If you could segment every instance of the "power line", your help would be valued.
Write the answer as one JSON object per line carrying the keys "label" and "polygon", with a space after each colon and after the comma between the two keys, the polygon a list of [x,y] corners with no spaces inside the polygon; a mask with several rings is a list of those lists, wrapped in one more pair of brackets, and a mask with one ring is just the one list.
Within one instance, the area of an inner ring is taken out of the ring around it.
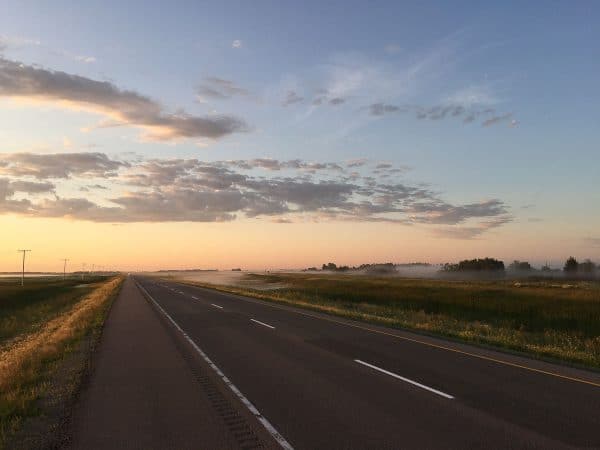
{"label": "power line", "polygon": [[31,250],[27,249],[20,249],[16,251],[18,252],[22,252],[23,256],[22,257],[22,273],[21,286],[24,286],[24,282],[25,264],[25,256],[27,252],[31,252]]}
{"label": "power line", "polygon": [[62,260],[64,264],[63,265],[63,280],[66,280],[66,265],[69,260],[70,259],[64,258],[60,260]]}

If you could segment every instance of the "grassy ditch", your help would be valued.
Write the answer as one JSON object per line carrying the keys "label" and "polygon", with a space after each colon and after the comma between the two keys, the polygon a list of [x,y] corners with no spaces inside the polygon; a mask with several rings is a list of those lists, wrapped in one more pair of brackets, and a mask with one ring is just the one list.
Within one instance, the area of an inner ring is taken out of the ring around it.
{"label": "grassy ditch", "polygon": [[82,338],[102,326],[112,300],[116,295],[123,280],[120,276],[107,279],[94,279],[83,286],[78,282],[39,281],[22,290],[14,290],[9,286],[0,286],[0,330],[4,338],[0,346],[0,449],[4,446],[8,438],[17,431],[24,419],[41,413],[37,400],[48,388],[48,381],[64,357],[73,350]]}
{"label": "grassy ditch", "polygon": [[[600,283],[575,283],[494,281],[476,282],[358,276],[299,274],[252,275],[247,277],[248,286],[262,285],[262,288],[221,286],[210,287],[266,300],[288,304],[345,317],[392,327],[410,329],[508,349],[596,368],[600,368]],[[269,290],[269,284],[277,287]]]}

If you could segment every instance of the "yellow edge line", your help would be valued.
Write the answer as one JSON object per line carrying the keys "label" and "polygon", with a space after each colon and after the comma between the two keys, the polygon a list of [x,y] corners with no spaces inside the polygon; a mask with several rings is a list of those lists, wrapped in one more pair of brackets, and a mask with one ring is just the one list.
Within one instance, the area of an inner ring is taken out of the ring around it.
{"label": "yellow edge line", "polygon": [[[260,304],[310,317],[335,323],[351,327],[408,341],[468,356],[497,363],[530,371],[547,375],[567,380],[581,383],[597,387],[600,387],[600,383],[589,381],[584,379],[567,376],[552,372],[534,368],[519,364],[510,362],[457,349],[420,340],[362,326],[312,314],[294,310],[280,305],[273,305],[266,301],[262,301],[259,299],[249,299],[245,300],[259,303],[255,300],[260,300]],[[217,291],[230,293],[241,297],[245,297],[242,295],[217,289],[212,289]],[[206,289],[212,288],[202,287]]]}

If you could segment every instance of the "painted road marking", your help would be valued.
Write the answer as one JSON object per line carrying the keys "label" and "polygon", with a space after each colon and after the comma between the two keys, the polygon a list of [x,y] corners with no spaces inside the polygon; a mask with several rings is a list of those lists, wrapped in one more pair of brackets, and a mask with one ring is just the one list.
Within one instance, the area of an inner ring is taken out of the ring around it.
{"label": "painted road marking", "polygon": [[365,362],[356,358],[354,361],[360,364],[403,381],[443,397],[449,399],[454,399],[453,396],[425,385],[399,375],[381,368]]}
{"label": "painted road marking", "polygon": [[306,312],[298,311],[289,307],[282,306],[247,297],[216,288],[211,288],[190,284],[191,287],[215,291],[225,296],[256,304],[289,312],[321,320],[378,334],[392,337],[398,339],[423,345],[434,348],[503,365],[565,380],[590,385],[596,387],[600,387],[600,383],[572,376],[565,375],[547,370],[539,369],[521,364],[508,361],[463,350],[408,337],[358,324],[336,320],[335,318],[325,317]]}
{"label": "painted road marking", "polygon": [[275,329],[275,327],[267,324],[263,322],[254,319],[250,319],[250,320],[263,326],[267,327],[271,329]]}
{"label": "painted road marking", "polygon": [[223,307],[219,305],[211,303],[212,306],[220,309],[223,309]]}
{"label": "painted road marking", "polygon": [[136,282],[138,287],[157,308],[183,336],[210,366],[230,389],[240,400],[257,419],[282,448],[289,450],[294,450],[291,445],[273,426],[229,379],[225,375],[186,333],[173,319],[153,298],[142,285]]}
{"label": "painted road marking", "polygon": [[191,297],[196,300],[198,300],[198,297],[192,295]]}

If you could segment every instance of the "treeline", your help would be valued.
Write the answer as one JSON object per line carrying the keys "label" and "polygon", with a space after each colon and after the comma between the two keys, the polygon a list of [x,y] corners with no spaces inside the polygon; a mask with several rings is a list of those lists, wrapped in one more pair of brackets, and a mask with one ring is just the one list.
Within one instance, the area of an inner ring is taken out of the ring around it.
{"label": "treeline", "polygon": [[[554,269],[546,264],[537,270],[528,261],[515,260],[506,267],[504,261],[489,257],[463,260],[457,263],[446,263],[439,267],[438,273],[443,274],[477,273],[482,275],[501,276],[508,274],[523,276],[549,276],[558,275],[573,278],[594,278],[600,275],[600,266],[588,259],[581,262],[571,256],[566,260],[562,269]],[[429,263],[418,262],[405,264],[398,264],[389,262],[385,263],[362,264],[358,266],[338,265],[332,262],[322,264],[320,269],[316,267],[309,267],[304,271],[357,272],[372,274],[398,274],[400,268],[425,269],[431,268],[435,274],[435,268]]]}
{"label": "treeline", "polygon": [[[432,264],[419,262],[401,264],[391,263],[392,262],[382,263],[362,264],[358,266],[351,266],[343,265],[339,266],[334,263],[330,262],[322,265],[320,270],[325,271],[341,272],[356,271],[371,273],[396,273],[398,268],[419,267],[430,267]],[[310,267],[304,270],[307,271],[318,271],[318,267]]]}
{"label": "treeline", "polygon": [[502,261],[490,258],[479,259],[463,260],[456,264],[447,263],[442,267],[441,271],[446,272],[479,272],[483,271],[490,272],[503,272],[505,269],[504,262]]}
{"label": "treeline", "polygon": [[[536,272],[540,272],[548,274],[555,273],[561,273],[561,269],[553,269],[546,264],[539,269],[535,269],[529,262],[525,261],[514,260],[506,269],[503,261],[491,258],[464,260],[456,264],[447,263],[442,266],[441,272],[451,273],[456,272],[473,272],[502,273],[506,271],[515,274],[531,274]],[[565,276],[575,277],[577,276],[592,277],[598,274],[598,265],[588,259],[581,263],[571,256],[566,261],[562,270]]]}

